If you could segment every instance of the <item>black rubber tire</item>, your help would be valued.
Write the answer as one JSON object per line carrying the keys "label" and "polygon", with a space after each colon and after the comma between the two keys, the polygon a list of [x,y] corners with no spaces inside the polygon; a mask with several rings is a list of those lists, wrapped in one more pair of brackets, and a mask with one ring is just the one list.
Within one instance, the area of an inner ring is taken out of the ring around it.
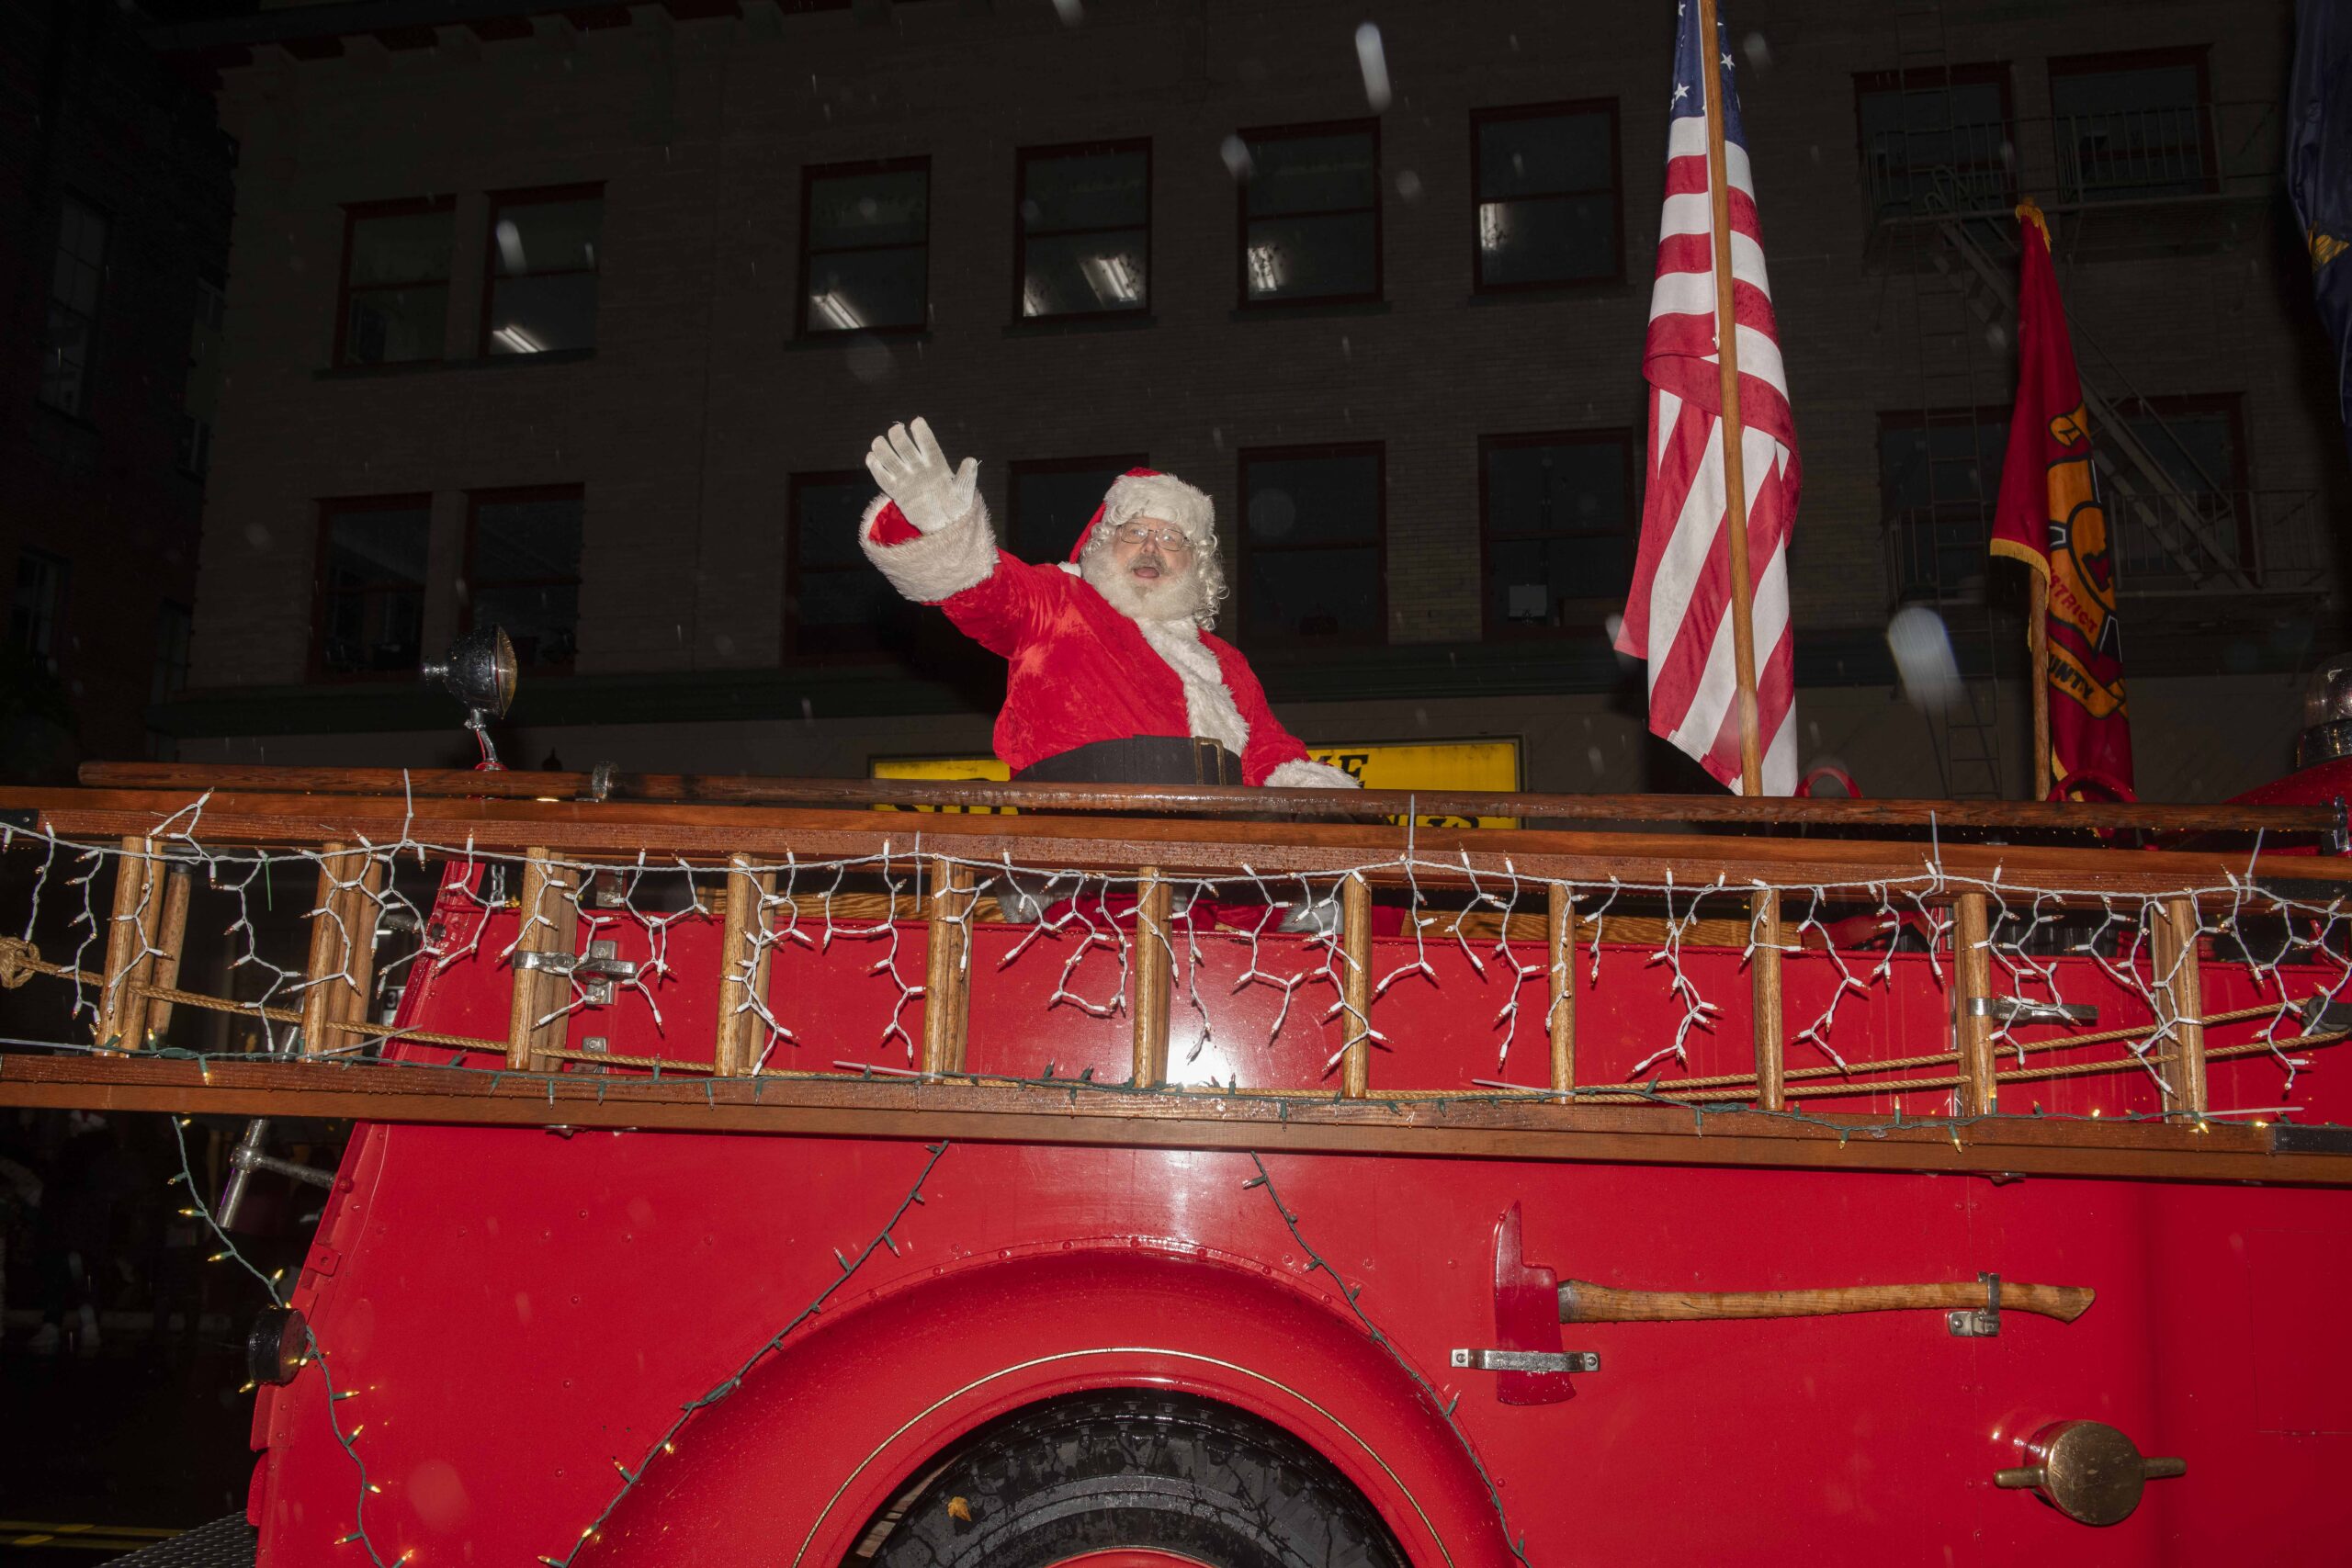
{"label": "black rubber tire", "polygon": [[1217,1568],[1406,1568],[1405,1561],[1367,1501],[1328,1461],[1286,1433],[1251,1416],[1208,1401],[1160,1393],[1121,1391],[1083,1396],[1014,1415],[980,1431],[926,1485],[880,1547],[875,1568],[1046,1568],[1085,1552],[1118,1547],[1156,1548]]}

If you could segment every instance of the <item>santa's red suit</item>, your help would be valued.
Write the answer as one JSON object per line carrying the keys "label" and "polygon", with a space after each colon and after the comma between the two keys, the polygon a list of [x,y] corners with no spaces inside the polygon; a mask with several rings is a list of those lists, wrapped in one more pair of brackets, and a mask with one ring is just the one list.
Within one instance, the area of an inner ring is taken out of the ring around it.
{"label": "santa's red suit", "polygon": [[1141,737],[1195,737],[1216,741],[1239,758],[1244,784],[1299,787],[1351,787],[1358,782],[1339,770],[1311,761],[1305,745],[1280,725],[1244,656],[1191,619],[1152,620],[1130,616],[1083,578],[1078,566],[1097,529],[1144,515],[1176,525],[1194,542],[1195,562],[1216,548],[1205,496],[1169,476],[1136,468],[1116,481],[1063,565],[1025,564],[997,547],[977,490],[969,491],[968,508],[929,533],[918,531],[888,495],[876,497],[861,524],[860,542],[868,557],[904,597],[941,607],[956,626],[1009,662],[1007,695],[994,728],[994,752],[1016,774],[1044,760],[1090,744]]}

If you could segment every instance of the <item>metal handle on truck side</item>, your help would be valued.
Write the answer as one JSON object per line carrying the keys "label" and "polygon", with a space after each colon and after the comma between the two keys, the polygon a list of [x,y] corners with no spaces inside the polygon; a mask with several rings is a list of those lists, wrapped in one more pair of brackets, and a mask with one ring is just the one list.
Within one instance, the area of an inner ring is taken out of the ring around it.
{"label": "metal handle on truck side", "polygon": [[2034,1491],[2052,1506],[2077,1522],[2102,1527],[2120,1523],[2135,1510],[2147,1481],[2186,1475],[2186,1461],[2178,1457],[2143,1456],[2129,1437],[2112,1426],[2092,1420],[2066,1420],[2045,1425],[2023,1443],[2024,1456],[2035,1462],[1996,1471],[1994,1484],[2002,1489]]}

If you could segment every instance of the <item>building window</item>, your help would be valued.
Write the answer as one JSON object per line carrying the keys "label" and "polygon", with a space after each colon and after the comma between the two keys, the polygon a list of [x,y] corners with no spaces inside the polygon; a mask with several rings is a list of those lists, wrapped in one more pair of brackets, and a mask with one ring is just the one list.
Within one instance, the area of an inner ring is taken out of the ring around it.
{"label": "building window", "polygon": [[1882,502],[1887,528],[1891,597],[1896,601],[1982,602],[1985,593],[1990,524],[1996,504],[2010,415],[2006,409],[1983,408],[1881,414],[1879,453]]}
{"label": "building window", "polygon": [[209,471],[210,440],[217,410],[220,376],[220,339],[224,310],[224,294],[219,283],[199,276],[196,285],[187,371],[183,389],[178,465],[183,473],[200,479]]}
{"label": "building window", "polygon": [[[2263,566],[2257,544],[2268,545],[2273,563],[2292,563],[2297,538],[2282,528],[2261,539],[2256,526],[2256,501],[2247,483],[2242,417],[2236,396],[2163,397],[2124,403],[2117,410],[2133,438],[2176,489],[2174,494],[2120,504],[2103,487],[2120,583],[2125,590],[2180,592],[2211,570],[2216,557],[2227,566]],[[2182,511],[2197,518],[2200,541],[2180,544],[2190,558],[2185,560],[2141,521],[2149,503],[2165,505],[2175,520],[2176,537]],[[2102,434],[2095,426],[2091,438],[2096,447]]]}
{"label": "building window", "polygon": [[503,194],[492,197],[482,331],[478,351],[484,355],[524,355],[594,347],[598,285],[598,247],[604,202],[600,186],[577,187]]}
{"label": "building window", "polygon": [[453,206],[447,198],[348,206],[335,361],[339,365],[369,365],[438,360],[443,357],[452,252]]}
{"label": "building window", "polygon": [[1023,318],[1084,316],[1139,312],[1148,309],[1150,205],[1150,152],[1148,140],[1068,147],[1025,149],[1019,153],[1016,206],[1021,248],[1016,313]]}
{"label": "building window", "polygon": [[19,552],[10,624],[10,644],[41,669],[53,674],[57,668],[57,652],[62,644],[61,626],[66,605],[71,566],[63,558],[28,547]]}
{"label": "building window", "polygon": [[329,501],[322,503],[316,663],[320,673],[337,676],[379,673],[415,674],[421,660],[421,633],[430,522],[430,498],[424,494]]}
{"label": "building window", "polygon": [[1011,465],[1009,481],[1010,529],[1013,553],[1025,561],[1057,561],[1066,560],[1083,529],[1102,504],[1112,483],[1129,469],[1148,466],[1141,456],[1015,462]]}
{"label": "building window", "polygon": [[1615,101],[1482,110],[1473,115],[1476,191],[1475,280],[1478,290],[1492,291],[1622,279],[1620,164]]}
{"label": "building window", "polygon": [[1858,74],[1855,80],[1858,127],[1867,197],[1872,216],[1881,219],[1948,211],[2007,210],[2014,200],[2009,70],[2003,64],[1978,63]]}
{"label": "building window", "polygon": [[[186,689],[188,678],[192,613],[187,605],[166,601],[159,606],[154,661],[151,679],[150,705],[167,702]],[[151,761],[166,761],[177,760],[176,739],[166,731],[150,728],[147,733],[147,750]]]}
{"label": "building window", "polygon": [[187,605],[166,601],[159,607],[154,660],[152,675],[150,699],[153,704],[167,701],[186,689],[189,673],[192,613]]}
{"label": "building window", "polygon": [[808,335],[862,331],[916,331],[927,325],[929,158],[810,168],[805,175],[803,191],[803,279],[799,327]]}
{"label": "building window", "polygon": [[1369,121],[1255,130],[1242,133],[1248,176],[1240,184],[1239,298],[1246,305],[1312,301],[1377,300],[1382,288],[1377,127]]}
{"label": "building window", "polygon": [[865,510],[876,498],[873,479],[862,470],[797,474],[790,479],[785,650],[796,657],[829,656],[866,657],[905,647],[914,636],[918,609],[899,596],[859,548],[858,535]]}
{"label": "building window", "polygon": [[1602,431],[1485,437],[1481,442],[1482,503],[1486,589],[1485,626],[1490,637],[1594,628],[1623,609],[1631,579],[1637,519],[1634,467],[1637,444],[1630,431]]}
{"label": "building window", "polygon": [[584,493],[579,486],[566,486],[470,492],[465,576],[468,627],[496,625],[507,631],[521,668],[544,671],[570,669],[575,661],[582,570]]}
{"label": "building window", "polygon": [[2058,58],[2048,62],[2061,199],[2106,202],[2204,194],[2217,189],[2217,164],[2211,119],[2206,51],[2197,48]]}
{"label": "building window", "polygon": [[1384,591],[1385,477],[1383,448],[1372,445],[1258,450],[1242,454],[1242,635],[1250,644],[1363,644],[1384,640],[1385,623]]}
{"label": "building window", "polygon": [[98,310],[104,284],[108,224],[96,210],[69,196],[61,202],[44,333],[39,400],[63,413],[78,416],[85,412]]}

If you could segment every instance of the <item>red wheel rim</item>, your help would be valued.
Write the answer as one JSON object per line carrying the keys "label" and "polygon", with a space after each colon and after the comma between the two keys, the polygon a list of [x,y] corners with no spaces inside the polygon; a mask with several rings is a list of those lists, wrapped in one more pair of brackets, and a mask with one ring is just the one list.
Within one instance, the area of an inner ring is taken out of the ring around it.
{"label": "red wheel rim", "polygon": [[1057,1562],[1051,1568],[1212,1568],[1196,1559],[1153,1548],[1119,1547],[1089,1551]]}

